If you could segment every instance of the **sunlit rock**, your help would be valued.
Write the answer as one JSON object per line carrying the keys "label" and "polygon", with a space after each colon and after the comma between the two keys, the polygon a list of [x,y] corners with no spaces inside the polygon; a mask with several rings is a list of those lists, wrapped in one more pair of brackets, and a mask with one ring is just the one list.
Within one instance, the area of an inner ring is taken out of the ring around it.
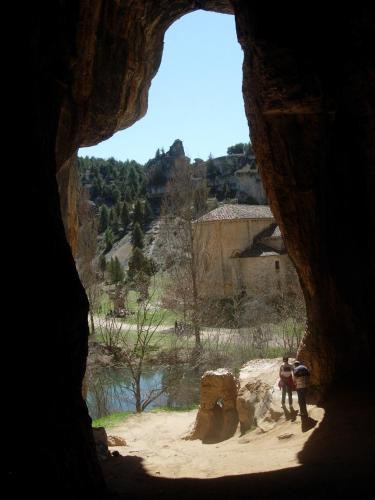
{"label": "sunlit rock", "polygon": [[238,415],[236,407],[236,403],[238,383],[237,380],[229,370],[222,368],[214,371],[206,371],[201,378],[200,391],[200,407],[197,416],[194,429],[185,439],[200,439],[204,442],[212,442],[224,440],[230,437],[235,433],[238,423]]}

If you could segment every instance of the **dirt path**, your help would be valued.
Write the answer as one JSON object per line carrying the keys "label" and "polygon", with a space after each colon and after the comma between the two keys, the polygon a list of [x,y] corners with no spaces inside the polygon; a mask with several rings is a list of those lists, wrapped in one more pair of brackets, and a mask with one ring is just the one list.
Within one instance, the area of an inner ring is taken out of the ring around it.
{"label": "dirt path", "polygon": [[[282,416],[276,422],[264,420],[256,429],[241,436],[239,428],[233,437],[220,443],[204,444],[199,440],[185,440],[184,437],[191,429],[195,421],[197,410],[186,412],[174,412],[146,413],[130,417],[123,424],[109,430],[107,433],[124,437],[128,446],[116,448],[122,456],[140,457],[146,472],[152,476],[171,478],[213,478],[223,476],[264,472],[300,466],[297,455],[303,448],[310,436],[318,427],[324,416],[324,409],[309,405],[309,425],[302,425],[301,418],[288,412],[282,413],[281,404],[281,393],[277,385],[279,367],[281,359],[270,359],[254,360],[243,366],[240,376],[244,383],[254,377],[267,382],[272,388],[272,403]],[[297,409],[296,393],[294,393],[294,408]]]}
{"label": "dirt path", "polygon": [[[213,342],[217,342],[218,339],[228,341],[232,341],[234,342],[240,340],[247,334],[247,331],[243,329],[242,330],[227,328],[207,328],[201,328],[201,339]],[[134,323],[128,323],[120,319],[115,319],[116,324],[121,325],[121,329],[123,332],[130,331],[136,331],[138,326]],[[174,332],[175,327],[174,324],[166,324],[162,323],[156,327],[156,332]],[[96,328],[105,327],[106,319],[103,317],[95,315],[94,318],[94,324]],[[189,334],[192,339],[194,334]]]}
{"label": "dirt path", "polygon": [[[132,416],[121,425],[109,430],[109,434],[121,436],[127,440],[127,446],[110,448],[118,451],[124,456],[135,456],[143,458],[143,465],[148,474],[154,476],[172,478],[210,478],[231,475],[270,471],[300,466],[297,456],[315,429],[302,432],[300,416],[293,422],[282,418],[275,428],[264,434],[258,429],[241,437],[239,431],[231,438],[218,444],[202,444],[201,440],[189,441],[182,439],[195,421],[197,410],[188,412],[172,412],[148,413]],[[325,412],[320,408],[310,406],[309,416],[318,421],[317,428]]]}
{"label": "dirt path", "polygon": [[[279,359],[255,360],[245,365],[241,371],[245,380],[254,376],[266,381],[272,386],[272,406],[280,418],[275,422],[275,414],[260,421],[257,429],[241,436],[238,430],[232,438],[217,444],[202,444],[201,440],[189,441],[183,439],[194,423],[197,411],[167,413],[163,412],[135,415],[116,427],[108,430],[109,434],[122,436],[127,442],[127,446],[110,448],[120,453],[101,463],[109,490],[115,494],[115,498],[141,500],[148,498],[168,500],[188,500],[201,498],[219,500],[238,498],[272,499],[287,495],[291,499],[301,495],[306,500],[328,499],[353,497],[366,499],[375,498],[373,482],[375,438],[375,405],[373,393],[357,389],[348,393],[347,388],[335,391],[324,403],[324,407],[308,406],[309,418],[302,422],[300,417],[288,412],[281,413],[280,393],[276,382]],[[294,392],[294,407],[298,408]]]}

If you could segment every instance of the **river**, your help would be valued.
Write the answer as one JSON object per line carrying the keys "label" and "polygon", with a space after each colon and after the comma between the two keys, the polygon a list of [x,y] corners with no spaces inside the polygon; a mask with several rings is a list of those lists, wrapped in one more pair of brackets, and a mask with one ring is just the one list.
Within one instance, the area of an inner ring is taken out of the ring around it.
{"label": "river", "polygon": [[[135,400],[130,390],[131,384],[131,378],[129,370],[123,367],[97,367],[88,378],[88,391],[86,401],[91,418],[96,419],[116,412],[135,411]],[[141,390],[142,400],[151,390],[161,388],[168,377],[168,390],[148,405],[145,412],[157,407],[182,408],[199,403],[199,384],[200,374],[193,371],[187,367],[178,367],[178,373],[159,367],[151,367],[144,371],[141,378]]]}

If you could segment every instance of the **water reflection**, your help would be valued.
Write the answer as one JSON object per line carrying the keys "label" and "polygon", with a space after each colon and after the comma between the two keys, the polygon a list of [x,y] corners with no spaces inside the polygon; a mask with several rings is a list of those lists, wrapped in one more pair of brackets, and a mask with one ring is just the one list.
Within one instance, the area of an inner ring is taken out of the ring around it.
{"label": "water reflection", "polygon": [[[88,392],[86,400],[91,418],[96,419],[112,413],[128,411],[135,411],[135,402],[131,390],[132,378],[128,369],[123,367],[96,367],[88,372]],[[200,375],[187,367],[178,366],[172,374],[170,369],[157,368],[145,370],[141,377],[141,392],[143,396],[156,387],[161,387],[168,377],[168,390],[161,395],[148,406],[145,411],[158,407],[182,408],[199,402],[199,381]]]}

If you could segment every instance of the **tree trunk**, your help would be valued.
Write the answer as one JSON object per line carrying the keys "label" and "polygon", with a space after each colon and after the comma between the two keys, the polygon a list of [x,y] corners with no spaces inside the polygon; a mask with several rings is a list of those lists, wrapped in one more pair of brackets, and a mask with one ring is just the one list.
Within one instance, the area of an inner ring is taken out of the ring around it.
{"label": "tree trunk", "polygon": [[91,325],[90,329],[90,333],[93,337],[95,335],[95,331],[94,316],[91,308],[91,306],[89,310],[90,320],[90,325]]}
{"label": "tree trunk", "polygon": [[135,401],[136,399],[136,411],[137,413],[141,413],[142,412],[141,397],[140,378],[139,374],[135,382],[136,384]]}
{"label": "tree trunk", "polygon": [[197,280],[196,271],[197,273],[197,260],[195,255],[194,240],[192,225],[191,221],[189,226],[190,236],[191,260],[191,274],[193,289],[193,315],[192,319],[194,330],[196,348],[200,348],[201,344],[200,330],[199,317],[199,310]]}

